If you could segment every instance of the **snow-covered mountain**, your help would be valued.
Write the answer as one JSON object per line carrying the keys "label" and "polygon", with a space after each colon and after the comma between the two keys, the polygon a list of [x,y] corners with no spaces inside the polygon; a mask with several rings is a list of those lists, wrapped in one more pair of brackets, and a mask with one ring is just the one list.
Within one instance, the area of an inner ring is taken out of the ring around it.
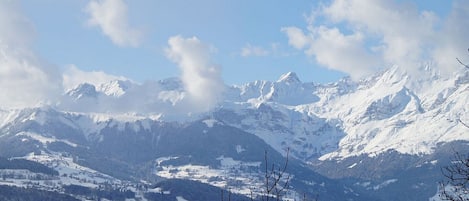
{"label": "snow-covered mountain", "polygon": [[[156,178],[193,180],[221,188],[231,188],[234,192],[247,195],[250,188],[263,185],[259,170],[263,164],[263,150],[270,150],[275,161],[280,161],[288,148],[294,160],[291,164],[292,186],[291,198],[306,191],[317,192],[330,200],[366,200],[370,198],[387,200],[386,196],[405,187],[419,189],[425,192],[414,199],[429,198],[436,194],[439,166],[444,165],[453,150],[447,147],[469,152],[469,130],[460,122],[469,122],[469,72],[463,69],[452,76],[443,77],[429,67],[423,68],[417,73],[394,67],[359,81],[344,78],[331,84],[303,83],[293,71],[283,75],[276,81],[255,81],[241,85],[226,86],[218,105],[207,111],[194,109],[181,81],[175,78],[154,82],[139,83],[117,80],[97,86],[84,83],[66,92],[57,105],[19,110],[0,110],[0,156],[20,157],[44,163],[42,158],[30,153],[56,160],[59,156],[66,157],[79,167],[86,167],[101,174],[100,178],[111,177],[119,180],[151,180]],[[57,170],[70,167],[59,162]],[[414,174],[414,180],[408,178],[408,174]],[[424,175],[436,175],[430,180]],[[394,200],[406,200],[400,196]]]}
{"label": "snow-covered mountain", "polygon": [[279,150],[289,147],[293,148],[296,157],[306,159],[318,157],[322,160],[334,158],[342,158],[364,154],[372,156],[391,150],[406,154],[418,155],[431,153],[440,143],[462,140],[469,140],[469,136],[459,120],[469,120],[466,114],[469,109],[467,104],[469,97],[469,72],[463,71],[449,78],[438,77],[430,68],[422,69],[421,74],[409,74],[396,66],[367,79],[355,82],[347,78],[327,85],[300,82],[294,73],[286,73],[276,82],[258,81],[239,86],[233,86],[227,93],[227,100],[214,112],[218,118],[234,126],[254,133]]}
{"label": "snow-covered mountain", "polygon": [[[165,122],[144,117],[131,116],[112,117],[95,114],[83,114],[67,112],[61,112],[49,107],[22,110],[10,121],[1,128],[0,149],[1,156],[26,159],[45,164],[57,171],[59,175],[47,182],[39,182],[38,189],[65,191],[69,185],[80,185],[89,188],[97,188],[110,182],[118,189],[131,190],[136,193],[149,193],[144,190],[136,188],[140,185],[159,184],[156,182],[171,179],[189,180],[211,185],[221,189],[231,189],[232,193],[248,195],[261,195],[263,183],[263,167],[275,166],[280,167],[285,160],[281,153],[277,152],[255,135],[225,124],[214,119],[205,119],[187,123]],[[303,193],[311,197],[318,193],[329,200],[340,200],[345,197],[354,200],[368,200],[367,195],[361,195],[337,181],[325,177],[316,173],[300,161],[290,159],[287,172],[290,184],[297,187],[288,190],[289,198],[298,198]],[[10,178],[5,183],[16,186],[26,186],[27,182]],[[264,152],[268,153],[269,161],[264,160]]]}
{"label": "snow-covered mountain", "polygon": [[469,136],[463,126],[459,123],[459,119],[464,121],[469,119],[466,113],[469,108],[467,104],[469,96],[468,86],[468,71],[446,79],[435,77],[428,77],[424,74],[417,78],[402,71],[398,68],[393,68],[356,85],[350,92],[326,101],[322,101],[305,106],[305,110],[320,117],[328,119],[336,119],[342,122],[340,126],[346,134],[339,142],[339,149],[322,156],[323,159],[354,156],[362,154],[375,155],[390,150],[395,150],[401,153],[416,155],[431,153],[439,143],[449,142],[457,140],[469,140]]}

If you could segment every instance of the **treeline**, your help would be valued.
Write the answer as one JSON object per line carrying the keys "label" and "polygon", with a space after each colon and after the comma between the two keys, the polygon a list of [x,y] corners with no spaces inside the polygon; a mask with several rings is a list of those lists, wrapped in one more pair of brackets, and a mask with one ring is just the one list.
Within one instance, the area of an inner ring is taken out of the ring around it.
{"label": "treeline", "polygon": [[[180,196],[188,200],[195,201],[220,200],[241,201],[252,200],[245,196],[237,194],[233,194],[226,190],[207,184],[196,181],[176,179],[167,179],[159,182],[150,188],[156,188],[165,189],[162,191],[166,191],[169,193],[159,192],[161,193],[149,192],[145,193],[144,196],[147,200],[158,201],[177,200],[177,197]],[[256,198],[254,201],[258,201]]]}
{"label": "treeline", "polygon": [[74,198],[74,197],[56,192],[40,190],[23,188],[8,186],[0,185],[0,200],[5,201],[36,201],[40,200],[55,201],[78,201],[78,199]]}
{"label": "treeline", "polygon": [[64,186],[65,192],[66,194],[80,195],[93,200],[100,200],[103,198],[110,200],[118,201],[122,200],[123,201],[127,199],[133,198],[135,197],[135,193],[129,190],[110,189],[102,190],[95,189],[77,185],[66,185],[68,186]]}
{"label": "treeline", "polygon": [[9,159],[4,157],[0,157],[0,169],[23,169],[28,170],[35,173],[41,173],[54,176],[58,176],[59,175],[58,171],[55,170],[44,165],[40,163],[24,159]]}

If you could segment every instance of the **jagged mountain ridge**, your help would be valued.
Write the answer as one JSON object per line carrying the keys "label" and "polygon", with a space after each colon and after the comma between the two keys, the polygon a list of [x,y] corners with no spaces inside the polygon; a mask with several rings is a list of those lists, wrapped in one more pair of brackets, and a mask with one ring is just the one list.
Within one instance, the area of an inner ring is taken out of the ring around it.
{"label": "jagged mountain ridge", "polygon": [[421,154],[430,153],[438,143],[459,140],[469,140],[458,122],[469,118],[465,114],[467,110],[469,73],[463,70],[449,78],[440,77],[429,67],[420,70],[419,74],[409,73],[396,66],[368,78],[356,82],[346,78],[326,85],[301,82],[297,75],[291,72],[284,74],[276,81],[255,81],[241,85],[227,86],[221,102],[210,112],[193,114],[179,108],[185,100],[184,85],[177,79],[173,78],[156,82],[148,82],[139,84],[128,81],[114,81],[97,86],[84,83],[66,93],[56,108],[60,110],[99,114],[113,118],[126,116],[132,119],[146,117],[168,121],[189,121],[211,115],[230,125],[255,134],[279,151],[291,147],[295,157],[305,160],[319,158],[324,159],[349,157],[364,154],[374,155],[390,150],[408,154]]}
{"label": "jagged mountain ridge", "polygon": [[[155,159],[158,171],[152,176],[180,179],[192,179],[179,173],[184,168],[197,180],[215,185],[220,182],[237,182],[218,178],[223,175],[209,165],[236,170],[258,168],[256,161],[233,157],[247,149],[241,144],[229,144],[231,155],[223,155],[218,148],[217,155],[195,158],[177,148],[187,146],[167,147],[180,155],[175,158],[170,154],[147,156],[138,153],[166,153],[155,148],[162,132],[173,133],[186,125],[206,124],[210,129],[196,131],[202,136],[214,128],[208,125],[224,125],[220,133],[234,129],[244,132],[259,138],[257,145],[270,146],[281,155],[289,147],[292,156],[324,175],[338,179],[346,177],[356,178],[347,186],[357,192],[370,191],[384,199],[401,186],[426,190],[418,199],[431,197],[436,191],[435,178],[427,179],[424,174],[439,175],[436,166],[444,164],[442,159],[450,155],[447,148],[452,142],[457,143],[459,150],[465,150],[469,136],[460,121],[467,121],[469,90],[469,72],[461,71],[448,78],[440,77],[429,68],[422,70],[419,76],[395,67],[360,81],[354,81],[347,78],[326,85],[301,82],[295,73],[283,74],[278,81],[256,81],[241,85],[227,86],[221,102],[209,112],[188,114],[179,108],[186,100],[185,88],[177,78],[140,84],[129,82],[114,81],[97,86],[83,84],[65,93],[60,104],[53,106],[20,110],[0,110],[0,126],[2,130],[0,151],[3,155],[33,158],[30,153],[42,154],[54,158],[54,154],[65,153],[85,159],[80,165],[100,171],[112,166],[120,167],[119,171],[105,173],[118,177],[136,172],[142,177],[142,170],[136,170],[131,164]],[[213,179],[209,181],[199,175],[200,171],[211,172]],[[98,144],[111,149],[96,149],[92,152],[86,150]],[[372,177],[361,177],[364,172],[374,172]],[[307,179],[314,185],[321,177]],[[411,174],[417,175],[413,181],[405,180]],[[389,167],[377,172],[378,164]],[[422,177],[426,184],[416,184],[407,182],[419,182]],[[390,159],[396,163],[382,163],[383,159]],[[201,147],[191,147],[199,153]],[[102,160],[104,155],[114,160]],[[253,176],[242,173],[244,179]],[[181,138],[192,139],[190,134]],[[322,192],[330,192],[327,186]],[[153,166],[156,164],[140,164],[146,166]],[[174,141],[168,144],[179,144]]]}
{"label": "jagged mountain ridge", "polygon": [[[318,98],[314,101],[299,105],[292,104],[288,105],[270,101],[263,101],[263,96],[259,96],[257,105],[263,104],[271,106],[276,111],[286,110],[283,115],[287,121],[293,119],[295,113],[303,114],[309,117],[323,119],[342,134],[328,136],[339,140],[335,142],[338,149],[326,154],[320,153],[324,159],[337,157],[341,158],[363,154],[375,155],[390,150],[396,150],[401,153],[412,154],[422,154],[431,153],[438,143],[459,140],[469,140],[469,138],[461,124],[458,124],[458,119],[468,119],[465,114],[468,109],[467,102],[469,97],[468,86],[468,72],[463,71],[450,78],[446,78],[435,76],[431,69],[426,69],[419,77],[408,73],[397,67],[393,67],[368,79],[356,82],[346,79],[327,85],[317,85],[311,84],[314,88],[310,93]],[[306,126],[311,124],[304,124],[298,123],[290,126],[292,130],[299,128],[310,131]],[[305,134],[302,138],[308,138],[304,142],[319,141],[309,135]],[[301,136],[301,131],[295,131],[296,136]],[[252,129],[251,133],[259,133],[258,130]],[[301,145],[308,145],[306,142]]]}
{"label": "jagged mountain ridge", "polygon": [[[140,185],[139,181],[145,183],[170,179],[194,180],[221,188],[234,189],[234,193],[242,193],[248,196],[251,192],[262,193],[262,167],[267,165],[263,155],[266,150],[272,164],[280,165],[280,161],[284,161],[282,154],[277,152],[262,140],[256,136],[213,119],[185,123],[165,122],[144,118],[124,121],[74,113],[61,112],[49,107],[23,110],[12,121],[1,128],[0,145],[0,153],[7,157],[20,157],[52,165],[62,176],[48,183],[48,188],[61,188],[56,185],[77,185],[77,181],[71,180],[62,175],[77,174],[87,176],[83,180],[92,181],[91,188],[103,185],[99,181],[116,183],[121,186]],[[298,197],[300,192],[305,192],[309,196],[319,193],[329,200],[340,200],[345,197],[355,200],[368,200],[367,196],[361,195],[335,181],[315,173],[300,161],[290,160],[288,172],[291,178],[290,182],[294,187],[288,192],[294,197]],[[127,180],[135,183],[126,184]]]}

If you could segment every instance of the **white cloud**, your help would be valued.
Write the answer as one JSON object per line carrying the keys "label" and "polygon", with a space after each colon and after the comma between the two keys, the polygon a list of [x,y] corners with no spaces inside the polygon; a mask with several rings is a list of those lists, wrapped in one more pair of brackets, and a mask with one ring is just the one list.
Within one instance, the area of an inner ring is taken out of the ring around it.
{"label": "white cloud", "polygon": [[356,33],[348,35],[343,34],[338,28],[328,28],[324,26],[319,26],[317,27],[310,27],[308,35],[307,35],[300,29],[296,27],[285,27],[280,30],[286,33],[289,39],[289,44],[300,50],[305,49],[305,54],[314,57],[318,63],[331,69],[349,73],[353,79],[357,79],[374,71],[379,66],[379,62],[375,57],[372,52],[367,51],[364,47],[364,36],[360,33]]}
{"label": "white cloud", "polygon": [[366,50],[363,46],[364,41],[362,34],[356,33],[349,35],[345,35],[335,28],[331,29],[321,26],[316,29],[315,33],[318,37],[312,43],[310,47],[306,52],[307,55],[314,55],[319,63],[323,65],[328,66],[333,69],[348,72],[352,78],[357,79],[371,73],[379,66],[379,62],[376,58],[376,56]]}
{"label": "white cloud", "polygon": [[250,44],[247,44],[246,46],[241,49],[241,51],[240,55],[244,57],[255,56],[257,57],[262,56],[266,56],[270,54],[271,53],[267,50],[263,48],[258,46],[254,46]]}
{"label": "white cloud", "polygon": [[[361,77],[378,69],[393,65],[398,65],[410,71],[420,68],[422,64],[430,62],[437,63],[440,71],[453,71],[457,69],[455,57],[464,53],[468,45],[460,42],[467,40],[469,26],[467,20],[469,16],[468,5],[461,0],[455,0],[455,4],[448,19],[444,20],[431,11],[419,11],[416,5],[409,2],[382,0],[334,0],[329,4],[323,5],[308,18],[309,25],[305,30],[295,27],[282,28],[288,37],[290,45],[298,49],[304,50],[307,55],[315,57],[317,62],[329,68],[345,72],[356,78]],[[319,16],[325,19],[321,24],[316,20]]]}
{"label": "white cloud", "polygon": [[111,75],[106,73],[102,71],[91,71],[89,72],[78,69],[75,65],[70,65],[64,72],[62,76],[63,78],[63,86],[65,90],[69,90],[74,88],[78,85],[84,83],[88,83],[96,86],[100,86],[102,84],[107,83],[114,80],[129,80],[128,78],[121,76]]}
{"label": "white cloud", "polygon": [[435,34],[434,25],[437,20],[437,16],[433,13],[426,11],[419,11],[415,5],[382,0],[352,0],[348,1],[342,0],[336,0],[330,6],[325,8],[324,12],[326,16],[338,23],[345,22],[351,25],[354,32],[359,31],[365,32],[371,37],[375,36],[379,38],[378,44],[382,49],[382,56],[385,62],[393,64],[398,64],[404,61],[410,64],[418,63],[422,58],[425,49],[430,41],[434,38]]}
{"label": "white cloud", "polygon": [[20,7],[18,2],[10,1],[0,1],[0,43],[3,45],[14,46],[29,47],[33,40],[35,31],[29,20],[22,14]]}
{"label": "white cloud", "polygon": [[286,33],[288,37],[289,41],[288,42],[290,45],[298,49],[302,49],[308,45],[310,45],[312,38],[309,37],[304,34],[303,30],[299,29],[301,28],[293,27],[285,27],[281,29],[281,31]]}
{"label": "white cloud", "polygon": [[61,83],[60,74],[55,67],[43,61],[34,54],[30,49],[31,44],[34,39],[34,29],[26,17],[22,15],[21,9],[16,1],[0,1],[0,95],[0,108],[15,108],[32,107],[56,101],[61,91]]}
{"label": "white cloud", "polygon": [[116,45],[126,47],[126,46],[135,47],[139,46],[142,40],[143,36],[143,32],[131,26],[128,21],[127,10],[127,6],[123,0],[91,0],[87,6],[86,11],[90,16],[88,23],[93,26],[97,26],[100,28],[104,35],[108,36]]}
{"label": "white cloud", "polygon": [[[192,115],[207,111],[216,105],[221,97],[224,89],[224,84],[221,77],[220,67],[211,61],[211,53],[215,50],[210,46],[205,44],[195,37],[189,38],[184,38],[180,36],[173,36],[168,41],[169,46],[166,49],[167,57],[179,65],[181,72],[180,79],[170,79],[162,81],[151,81],[140,84],[132,82],[125,88],[119,96],[112,96],[106,95],[102,91],[98,91],[97,95],[89,97],[86,96],[78,98],[64,96],[58,107],[66,110],[80,112],[125,113],[134,113],[146,115],[156,115],[163,114],[164,119],[170,120],[190,118]],[[85,72],[72,65],[63,73],[64,87],[70,89],[75,88],[79,84],[86,82],[98,87],[113,80],[127,80],[125,77],[110,75],[100,71]],[[113,84],[112,87],[118,87]]]}
{"label": "white cloud", "polygon": [[469,21],[466,19],[469,19],[469,5],[466,1],[460,0],[462,1],[457,1],[453,4],[452,11],[449,16],[444,22],[443,28],[435,40],[437,46],[432,53],[433,58],[440,67],[441,71],[448,74],[455,71],[458,68],[462,68],[459,64],[455,62],[455,58],[459,58],[466,63],[469,63],[469,56],[467,50],[469,47],[468,37],[469,35]]}
{"label": "white cloud", "polygon": [[168,58],[177,63],[182,72],[181,79],[184,83],[185,89],[188,93],[190,100],[194,105],[194,110],[205,111],[216,105],[224,89],[224,84],[221,75],[221,71],[220,67],[211,61],[211,53],[213,48],[203,43],[196,37],[188,38],[184,38],[180,36],[173,36],[168,41],[169,46],[166,50]]}

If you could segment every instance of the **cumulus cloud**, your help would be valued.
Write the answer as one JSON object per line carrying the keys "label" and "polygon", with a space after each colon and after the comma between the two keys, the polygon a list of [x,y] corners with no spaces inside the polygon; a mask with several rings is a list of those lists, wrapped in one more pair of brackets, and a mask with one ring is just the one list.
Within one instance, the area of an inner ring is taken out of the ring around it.
{"label": "cumulus cloud", "polygon": [[166,50],[168,58],[177,63],[182,73],[181,78],[189,97],[188,97],[195,107],[194,110],[205,111],[216,105],[224,89],[224,84],[221,75],[221,71],[220,67],[211,61],[211,53],[213,52],[213,48],[203,43],[197,37],[188,38],[184,38],[180,36],[173,36],[168,41],[169,46]]}
{"label": "cumulus cloud", "polygon": [[61,92],[61,83],[60,74],[54,66],[43,61],[32,52],[30,47],[34,39],[34,29],[26,17],[22,15],[21,9],[16,1],[0,1],[0,95],[0,108],[16,108],[31,107],[54,102]]}
{"label": "cumulus cloud", "polygon": [[379,63],[373,54],[365,49],[363,45],[364,41],[364,37],[361,33],[356,33],[348,35],[342,34],[338,28],[329,28],[322,26],[311,28],[309,35],[305,35],[301,30],[295,27],[288,27],[281,29],[286,33],[289,38],[289,44],[298,49],[302,49],[307,46],[305,53],[306,55],[315,57],[316,61],[320,64],[332,69],[349,73],[352,77],[357,79],[372,72],[376,67],[377,69]]}
{"label": "cumulus cloud", "polygon": [[[386,66],[397,65],[409,70],[414,70],[420,67],[422,63],[434,62],[438,64],[440,70],[448,70],[453,71],[457,68],[454,57],[463,53],[466,48],[460,48],[468,44],[460,44],[468,34],[467,18],[469,18],[468,5],[461,1],[456,0],[450,15],[447,19],[442,19],[430,11],[419,11],[417,6],[409,2],[381,0],[334,0],[329,4],[323,5],[313,13],[313,16],[308,18],[309,26],[304,30],[297,27],[287,27],[282,29],[289,39],[289,44],[297,49],[304,50],[306,54],[315,58],[317,62],[329,68],[341,71],[349,74],[353,77],[358,78],[368,74]],[[319,16],[326,20],[320,23],[314,20]]]}
{"label": "cumulus cloud", "polygon": [[18,2],[10,1],[1,1],[0,6],[0,41],[4,47],[6,45],[10,46],[14,46],[29,47],[33,40],[35,31],[29,20],[23,15]]}
{"label": "cumulus cloud", "polygon": [[[214,48],[201,42],[198,38],[194,37],[190,38],[184,38],[179,35],[169,38],[166,50],[167,57],[178,65],[181,71],[181,78],[174,78],[158,81],[148,81],[141,84],[133,82],[117,82],[114,80],[129,80],[120,76],[110,75],[100,71],[95,71],[89,72],[83,71],[72,65],[63,73],[63,78],[64,88],[72,89],[68,95],[63,97],[58,105],[59,108],[70,111],[83,112],[118,113],[134,113],[146,115],[164,115],[161,118],[168,120],[179,120],[193,117],[193,115],[208,111],[216,105],[220,99],[224,90],[224,84],[221,77],[220,67],[212,62],[211,55],[214,51]],[[85,82],[96,86],[94,87],[87,85],[78,85]],[[120,93],[107,93],[116,91]]]}
{"label": "cumulus cloud", "polygon": [[465,63],[469,63],[469,57],[466,50],[468,49],[469,45],[468,39],[469,33],[469,21],[466,19],[469,19],[469,4],[462,0],[461,1],[457,1],[453,4],[451,12],[447,19],[444,20],[444,24],[442,29],[438,36],[435,40],[437,47],[432,51],[432,55],[435,61],[443,72],[448,74],[455,71],[455,68],[461,68],[461,66],[457,64],[455,66],[455,57],[459,58],[465,62]]}
{"label": "cumulus cloud", "polygon": [[69,90],[74,88],[78,85],[83,83],[87,83],[91,84],[95,86],[99,86],[102,84],[107,83],[114,80],[129,80],[129,79],[123,76],[119,76],[108,74],[102,71],[85,71],[81,70],[74,65],[71,65],[67,67],[67,68],[63,73],[62,78],[63,76],[63,86],[65,90]]}
{"label": "cumulus cloud", "polygon": [[143,33],[142,31],[131,26],[128,21],[127,10],[127,6],[123,0],[93,0],[88,3],[86,8],[86,12],[90,15],[88,22],[89,25],[99,27],[103,33],[105,35],[111,39],[113,43],[119,46],[126,47],[135,47],[139,46],[141,42],[143,37]]}
{"label": "cumulus cloud", "polygon": [[281,31],[287,34],[289,40],[288,43],[292,46],[298,49],[302,49],[312,43],[312,38],[304,34],[303,30],[299,28],[295,27],[285,27],[281,29]]}

